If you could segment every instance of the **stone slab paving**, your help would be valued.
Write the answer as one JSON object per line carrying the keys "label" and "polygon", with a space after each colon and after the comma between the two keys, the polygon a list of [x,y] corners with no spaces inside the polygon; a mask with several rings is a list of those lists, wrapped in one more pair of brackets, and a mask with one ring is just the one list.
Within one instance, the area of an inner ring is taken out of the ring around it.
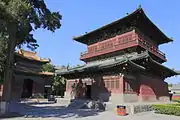
{"label": "stone slab paving", "polygon": [[25,118],[23,117],[15,118],[3,119],[6,120],[35,120],[63,120],[61,119],[66,120],[180,120],[180,117],[176,116],[172,116],[166,115],[156,114],[152,112],[141,113],[133,115],[125,116],[117,116],[115,113],[107,111],[105,112],[99,113],[98,115],[82,117],[81,115],[81,117],[77,115],[75,115],[71,116],[70,114],[65,116],[54,117],[42,118],[38,117],[40,118]]}
{"label": "stone slab paving", "polygon": [[25,116],[14,118],[7,118],[2,120],[39,120],[43,119],[48,120],[88,120],[180,120],[180,116],[173,116],[157,114],[151,111],[151,112],[138,113],[138,114],[123,116],[118,116],[116,113],[116,111],[112,111],[98,112],[93,110],[83,109],[70,109],[63,106],[59,104],[29,104],[31,105],[23,104],[13,104],[11,110],[13,112],[17,112],[22,114]]}

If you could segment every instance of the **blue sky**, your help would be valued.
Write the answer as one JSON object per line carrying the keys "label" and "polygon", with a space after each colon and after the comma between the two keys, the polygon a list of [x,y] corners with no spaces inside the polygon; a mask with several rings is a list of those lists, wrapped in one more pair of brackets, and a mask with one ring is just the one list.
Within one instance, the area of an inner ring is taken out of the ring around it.
{"label": "blue sky", "polygon": [[[173,2],[169,0],[125,0],[45,0],[50,10],[55,11],[59,11],[63,17],[61,23],[62,21],[62,27],[54,33],[43,30],[39,30],[34,33],[35,38],[37,39],[40,46],[37,50],[38,54],[42,57],[51,58],[53,64],[58,65],[68,65],[66,64],[74,65],[82,63],[79,59],[80,53],[86,50],[86,46],[82,44],[72,40],[72,36],[77,36],[98,28],[102,26],[125,16],[127,12],[130,13],[134,11],[140,4],[149,18],[168,36],[174,38],[174,42],[163,45],[160,46],[160,50],[166,53],[166,57],[168,58],[168,62],[164,64],[170,68],[174,68],[180,70],[180,36],[179,32],[180,28],[180,0],[173,0]],[[167,80],[167,81],[171,83],[180,83],[180,77],[173,77]]]}

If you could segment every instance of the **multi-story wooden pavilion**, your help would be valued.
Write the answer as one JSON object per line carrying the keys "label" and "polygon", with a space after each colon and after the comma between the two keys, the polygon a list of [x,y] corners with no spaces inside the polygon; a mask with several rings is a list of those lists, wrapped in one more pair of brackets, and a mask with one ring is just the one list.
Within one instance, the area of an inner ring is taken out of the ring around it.
{"label": "multi-story wooden pavilion", "polygon": [[144,12],[142,8],[137,9],[137,10],[123,18],[106,25],[93,31],[81,36],[73,38],[74,40],[87,45],[87,52],[82,54],[80,59],[86,63],[85,65],[78,67],[61,71],[57,69],[57,74],[67,78],[66,93],[66,97],[69,97],[71,92],[71,86],[76,82],[86,83],[86,90],[79,90],[85,93],[78,97],[82,98],[84,94],[90,98],[94,98],[97,97],[105,101],[110,101],[115,103],[126,102],[151,101],[158,101],[156,100],[169,101],[168,86],[164,80],[168,77],[179,75],[175,71],[161,64],[167,61],[165,54],[159,50],[159,45],[173,41],[165,35],[158,27],[154,25]]}
{"label": "multi-story wooden pavilion", "polygon": [[[37,52],[33,52],[22,50],[18,50],[18,52],[15,52],[15,60],[12,84],[11,93],[11,100],[14,101],[20,100],[20,98],[44,97],[44,94],[47,94],[49,88],[45,88],[51,86],[52,82],[53,73],[49,72],[43,72],[42,69],[42,65],[50,62],[50,60],[48,59],[43,59],[39,57],[36,53]],[[1,93],[3,89],[3,83],[1,87]]]}

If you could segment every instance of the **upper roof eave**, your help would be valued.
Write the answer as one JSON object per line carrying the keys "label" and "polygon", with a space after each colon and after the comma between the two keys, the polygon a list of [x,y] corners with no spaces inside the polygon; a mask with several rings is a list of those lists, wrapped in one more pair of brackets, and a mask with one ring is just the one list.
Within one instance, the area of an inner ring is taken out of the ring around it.
{"label": "upper roof eave", "polygon": [[145,17],[148,21],[149,22],[152,24],[153,28],[157,30],[159,33],[160,34],[161,34],[163,38],[164,36],[164,42],[163,40],[159,43],[161,44],[169,42],[170,42],[174,41],[172,39],[167,37],[152,21],[148,18],[142,8],[139,8],[130,14],[122,18],[110,23],[103,26],[90,32],[83,35],[77,36],[78,37],[73,37],[73,40],[75,40],[82,43],[87,44],[85,40],[85,38],[89,36],[90,35],[94,34],[94,33],[102,30],[116,24],[121,22],[126,19],[130,19],[132,17],[130,16],[137,15],[139,13],[145,16]]}
{"label": "upper roof eave", "polygon": [[33,75],[37,76],[35,75],[40,76],[53,76],[55,74],[51,72],[42,72],[30,71],[16,70],[15,68],[15,73],[19,73],[26,74]]}

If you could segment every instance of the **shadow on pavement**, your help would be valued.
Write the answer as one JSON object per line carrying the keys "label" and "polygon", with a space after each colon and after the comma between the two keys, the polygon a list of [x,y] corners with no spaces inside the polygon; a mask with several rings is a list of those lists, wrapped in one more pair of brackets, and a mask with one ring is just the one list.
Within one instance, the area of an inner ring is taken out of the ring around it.
{"label": "shadow on pavement", "polygon": [[19,113],[19,114],[24,116],[26,118],[36,118],[40,117],[44,118],[51,117],[66,118],[73,117],[78,118],[83,117],[94,116],[99,114],[99,112],[94,110],[88,109],[71,109],[65,106],[46,105],[48,104],[42,105],[41,103],[41,106],[33,106],[32,104],[20,103],[11,103],[10,107],[10,111],[13,112]]}
{"label": "shadow on pavement", "polygon": [[24,116],[20,114],[15,112],[11,112],[5,115],[0,115],[0,119],[3,118],[11,118],[22,117]]}

